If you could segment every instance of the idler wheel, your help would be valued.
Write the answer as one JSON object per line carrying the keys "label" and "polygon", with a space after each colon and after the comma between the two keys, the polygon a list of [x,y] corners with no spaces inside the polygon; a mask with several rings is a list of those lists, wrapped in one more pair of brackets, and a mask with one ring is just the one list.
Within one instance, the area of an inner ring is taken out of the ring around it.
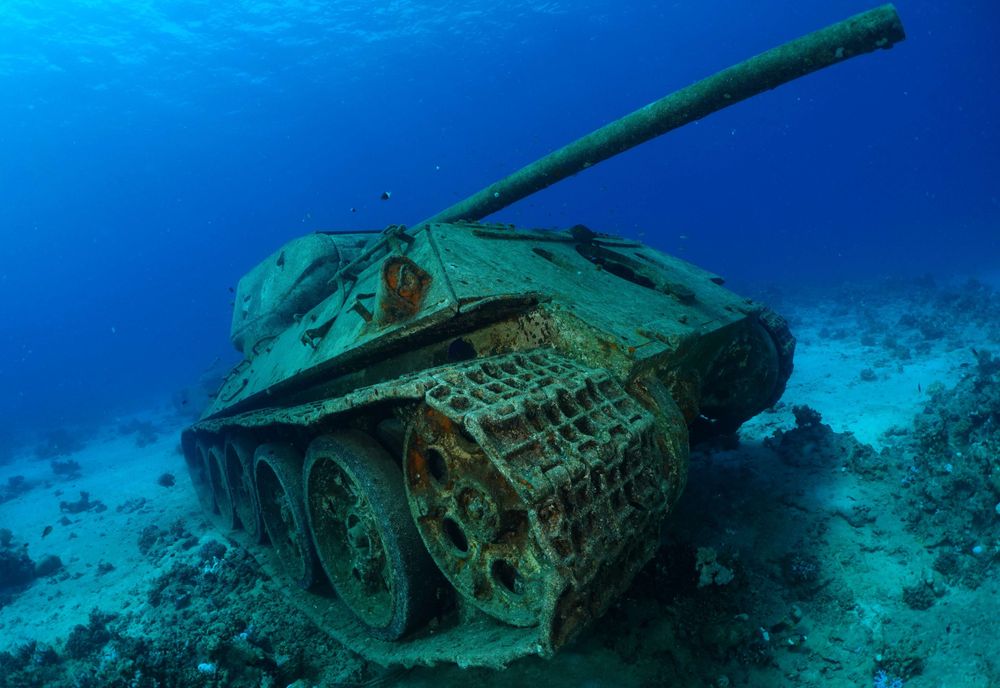
{"label": "idler wheel", "polygon": [[184,456],[193,487],[200,504],[206,514],[213,515],[217,513],[216,505],[212,487],[209,466],[209,446],[201,441],[197,441],[190,445],[185,447]]}
{"label": "idler wheel", "polygon": [[264,530],[254,482],[254,458],[255,444],[247,438],[239,436],[228,437],[225,447],[225,469],[234,511],[239,523],[244,529],[252,542],[261,543],[264,538]]}
{"label": "idler wheel", "polygon": [[265,530],[287,575],[303,589],[308,589],[314,584],[316,576],[315,558],[303,505],[302,468],[302,455],[288,444],[273,443],[260,446],[256,451],[254,461],[258,501]]}
{"label": "idler wheel", "polygon": [[221,447],[213,445],[207,451],[207,463],[211,487],[216,509],[214,512],[222,528],[226,530],[234,530],[238,524],[234,508],[230,486],[225,465],[225,456]]}
{"label": "idler wheel", "polygon": [[382,446],[369,436],[359,431],[344,431],[318,438],[309,445],[305,467],[306,509],[319,562],[342,600],[374,636],[386,640],[395,640],[425,623],[433,612],[440,578],[421,541],[407,507],[401,471]]}
{"label": "idler wheel", "polygon": [[551,591],[553,577],[531,532],[528,508],[475,441],[462,430],[461,426],[431,408],[423,408],[408,430],[404,458],[404,469],[409,504],[419,532],[435,562],[459,592],[471,602],[490,615],[512,625],[531,626],[539,623]]}
{"label": "idler wheel", "polygon": [[710,435],[732,433],[745,421],[772,405],[780,395],[790,368],[785,373],[774,336],[755,318],[748,318],[744,325],[717,353],[702,378],[700,406],[700,414],[711,421],[709,427],[697,428],[697,434],[707,431]]}
{"label": "idler wheel", "polygon": [[773,340],[778,357],[778,381],[767,403],[768,407],[772,406],[779,400],[783,393],[787,382],[793,370],[793,363],[796,341],[789,328],[786,319],[766,307],[759,315],[759,322]]}

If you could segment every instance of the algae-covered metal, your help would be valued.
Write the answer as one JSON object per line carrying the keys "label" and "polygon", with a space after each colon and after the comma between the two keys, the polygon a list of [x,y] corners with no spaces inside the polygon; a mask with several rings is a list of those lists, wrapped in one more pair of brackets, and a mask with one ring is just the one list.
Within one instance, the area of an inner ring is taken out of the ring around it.
{"label": "algae-covered metal", "polygon": [[[244,277],[237,291],[231,338],[245,358],[228,376],[201,420],[182,434],[183,451],[201,504],[224,531],[240,539],[281,582],[291,599],[328,632],[375,662],[410,665],[446,661],[496,667],[526,654],[549,655],[581,632],[623,592],[657,548],[659,527],[684,487],[690,437],[730,431],[779,399],[792,368],[794,341],[780,316],[725,289],[717,276],[640,243],[576,227],[563,232],[455,220],[448,210],[441,218],[377,233],[318,233],[289,242]],[[473,218],[490,209],[474,198],[460,211]]]}
{"label": "algae-covered metal", "polygon": [[[684,486],[690,424],[734,426],[776,401],[791,369],[793,341],[779,317],[723,288],[718,277],[640,244],[575,228],[569,232],[514,229],[503,225],[430,224],[407,235],[392,230],[374,242],[352,277],[351,299],[338,289],[290,322],[261,311],[243,289],[232,333],[249,357],[229,376],[203,420],[184,434],[185,455],[205,505],[228,530],[243,527],[251,538],[274,543],[271,565],[306,591],[329,580],[336,596],[312,593],[308,608],[327,605],[332,621],[320,621],[352,646],[365,634],[364,650],[381,661],[495,663],[526,652],[549,653],[579,632],[623,591],[656,549],[660,522]],[[311,274],[334,246],[354,247],[362,235],[308,237],[316,253],[309,256],[293,241],[248,277],[251,283],[264,271],[272,282],[304,283],[284,270]]]}

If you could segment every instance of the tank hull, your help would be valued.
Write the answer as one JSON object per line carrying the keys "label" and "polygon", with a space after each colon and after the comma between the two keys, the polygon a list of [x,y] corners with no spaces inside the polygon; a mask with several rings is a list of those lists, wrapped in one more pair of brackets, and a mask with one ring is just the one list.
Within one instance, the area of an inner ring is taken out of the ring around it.
{"label": "tank hull", "polygon": [[[568,232],[526,231],[498,225],[430,225],[394,242],[390,231],[335,279],[329,294],[289,325],[243,347],[250,356],[234,370],[201,420],[183,434],[182,446],[201,503],[226,533],[241,540],[285,585],[290,598],[335,637],[375,662],[407,665],[446,662],[497,667],[526,654],[551,655],[610,607],[656,550],[660,525],[684,489],[690,433],[728,432],[778,399],[790,372],[794,341],[779,316],[724,289],[721,278],[645,246],[577,228]],[[365,451],[347,451],[354,436],[370,438],[372,451],[390,457],[377,478],[365,477]],[[406,499],[405,513],[381,503]],[[263,513],[264,528],[245,527]],[[399,480],[392,493],[377,486]]]}

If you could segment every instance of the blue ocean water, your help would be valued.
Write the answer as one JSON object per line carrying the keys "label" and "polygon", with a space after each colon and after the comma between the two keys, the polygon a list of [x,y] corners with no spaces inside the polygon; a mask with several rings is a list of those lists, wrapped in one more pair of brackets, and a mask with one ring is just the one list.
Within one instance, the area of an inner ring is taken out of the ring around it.
{"label": "blue ocean water", "polygon": [[[369,229],[417,221],[595,127],[741,59],[870,7],[862,1],[524,2],[205,2],[10,0],[0,7],[0,389],[0,440],[161,402],[218,359],[234,360],[227,337],[232,291],[241,274],[284,241],[317,229]],[[996,270],[1000,261],[999,54],[991,36],[1000,14],[995,1],[944,2],[898,1],[909,38],[897,47],[825,70],[667,135],[499,213],[494,219],[532,226],[586,224],[596,230],[636,237],[728,276],[731,284],[786,284],[884,275]]]}

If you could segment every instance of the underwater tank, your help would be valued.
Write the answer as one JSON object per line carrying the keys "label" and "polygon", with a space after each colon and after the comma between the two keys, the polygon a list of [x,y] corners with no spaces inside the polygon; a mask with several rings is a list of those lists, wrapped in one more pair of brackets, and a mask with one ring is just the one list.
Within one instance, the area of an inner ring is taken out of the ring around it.
{"label": "underwater tank", "polygon": [[245,358],[231,371],[200,420],[182,434],[182,448],[196,494],[217,528],[252,552],[297,606],[342,643],[377,663],[411,665],[444,662],[497,667],[526,654],[549,656],[606,611],[656,552],[660,525],[684,489],[690,441],[729,432],[779,400],[791,371],[795,341],[781,316],[724,288],[722,278],[636,241],[597,232],[581,225],[560,232],[477,222],[495,211],[646,140],[799,76],[903,40],[902,25],[889,4],[775,48],[655,102],[564,147],[425,221],[375,232],[320,232],[289,241],[242,278],[237,289],[230,338]]}

